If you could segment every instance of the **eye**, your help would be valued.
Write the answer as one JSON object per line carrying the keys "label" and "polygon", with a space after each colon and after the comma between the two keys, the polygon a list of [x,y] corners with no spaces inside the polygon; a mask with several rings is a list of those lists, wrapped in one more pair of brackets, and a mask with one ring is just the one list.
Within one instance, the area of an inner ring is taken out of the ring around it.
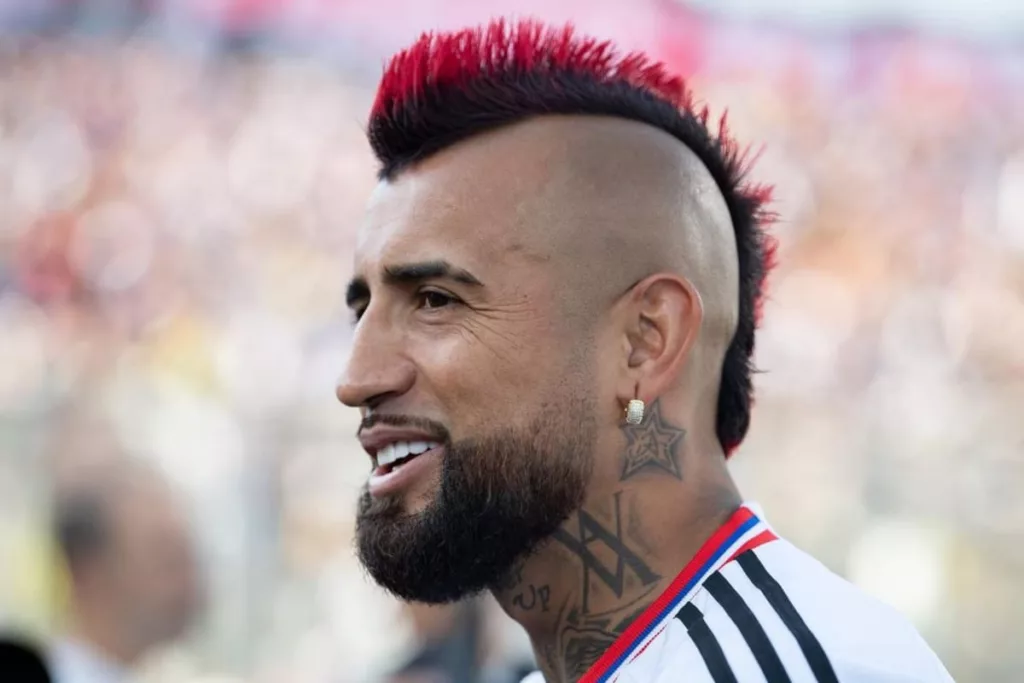
{"label": "eye", "polygon": [[436,290],[423,290],[418,293],[417,300],[420,308],[425,309],[438,309],[454,305],[460,302],[452,295]]}

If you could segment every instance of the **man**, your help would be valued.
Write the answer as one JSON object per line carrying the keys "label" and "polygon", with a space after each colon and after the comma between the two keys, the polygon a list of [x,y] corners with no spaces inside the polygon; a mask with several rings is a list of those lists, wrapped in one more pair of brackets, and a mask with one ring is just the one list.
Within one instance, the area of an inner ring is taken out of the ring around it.
{"label": "man", "polygon": [[55,494],[55,533],[70,576],[70,612],[67,631],[50,654],[55,683],[114,683],[125,680],[131,668],[148,652],[181,636],[196,615],[201,599],[193,548],[182,509],[164,481],[151,471],[132,461],[118,459],[89,468],[60,483]]}
{"label": "man", "polygon": [[745,436],[750,417],[755,317],[773,246],[764,231],[766,191],[745,185],[741,153],[722,125],[711,131],[707,111],[695,111],[684,84],[641,55],[617,56],[610,45],[530,23],[511,26],[498,22],[484,29],[425,37],[392,59],[381,82],[369,124],[369,140],[382,167],[359,238],[347,300],[356,320],[350,361],[337,389],[340,401],[364,413],[358,436],[373,463],[356,522],[360,559],[379,583],[403,599],[446,603],[488,589],[529,634],[545,681],[770,681],[949,681],[947,672],[909,624],[773,534],[754,506],[745,505],[726,468],[726,458]]}

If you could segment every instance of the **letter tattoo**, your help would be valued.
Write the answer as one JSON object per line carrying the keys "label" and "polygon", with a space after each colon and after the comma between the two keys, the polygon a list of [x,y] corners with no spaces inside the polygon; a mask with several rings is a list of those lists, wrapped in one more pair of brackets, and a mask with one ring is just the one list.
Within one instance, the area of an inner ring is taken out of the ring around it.
{"label": "letter tattoo", "polygon": [[546,585],[538,587],[531,584],[526,586],[525,590],[517,595],[513,599],[513,605],[517,606],[525,611],[530,611],[539,605],[542,612],[549,612],[550,591],[550,587]]}
{"label": "letter tattoo", "polygon": [[527,583],[523,589],[524,582],[522,574],[522,562],[515,566],[504,580],[497,585],[500,589],[510,591],[520,589],[518,593],[512,597],[512,604],[525,611],[530,611],[539,606],[542,612],[548,612],[551,595],[550,586],[546,585],[538,586]]}

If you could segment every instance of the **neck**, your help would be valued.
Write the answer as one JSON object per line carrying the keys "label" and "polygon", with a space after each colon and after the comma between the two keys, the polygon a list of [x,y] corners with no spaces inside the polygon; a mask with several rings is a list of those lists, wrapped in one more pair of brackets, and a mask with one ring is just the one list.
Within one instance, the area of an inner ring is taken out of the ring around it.
{"label": "neck", "polygon": [[[672,462],[638,461],[630,451],[638,442],[636,432],[626,448],[625,467],[618,461],[615,486],[590,493],[586,502],[541,549],[516,568],[508,580],[493,592],[506,612],[528,631],[537,661],[548,683],[574,682],[584,675],[614,641],[667,587],[711,535],[715,532],[742,503],[724,465],[724,458],[698,454],[696,444],[671,449]],[[651,428],[649,420],[633,432]]]}

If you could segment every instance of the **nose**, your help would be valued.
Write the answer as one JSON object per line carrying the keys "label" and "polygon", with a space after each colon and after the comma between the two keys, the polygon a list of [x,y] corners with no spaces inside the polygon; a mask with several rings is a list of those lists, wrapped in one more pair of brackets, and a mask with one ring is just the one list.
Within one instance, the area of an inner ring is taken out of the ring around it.
{"label": "nose", "polygon": [[359,323],[354,334],[349,357],[336,389],[336,395],[340,402],[350,407],[363,408],[374,408],[389,398],[407,393],[415,381],[415,366],[404,352],[400,331],[393,329],[372,317],[369,311]]}

